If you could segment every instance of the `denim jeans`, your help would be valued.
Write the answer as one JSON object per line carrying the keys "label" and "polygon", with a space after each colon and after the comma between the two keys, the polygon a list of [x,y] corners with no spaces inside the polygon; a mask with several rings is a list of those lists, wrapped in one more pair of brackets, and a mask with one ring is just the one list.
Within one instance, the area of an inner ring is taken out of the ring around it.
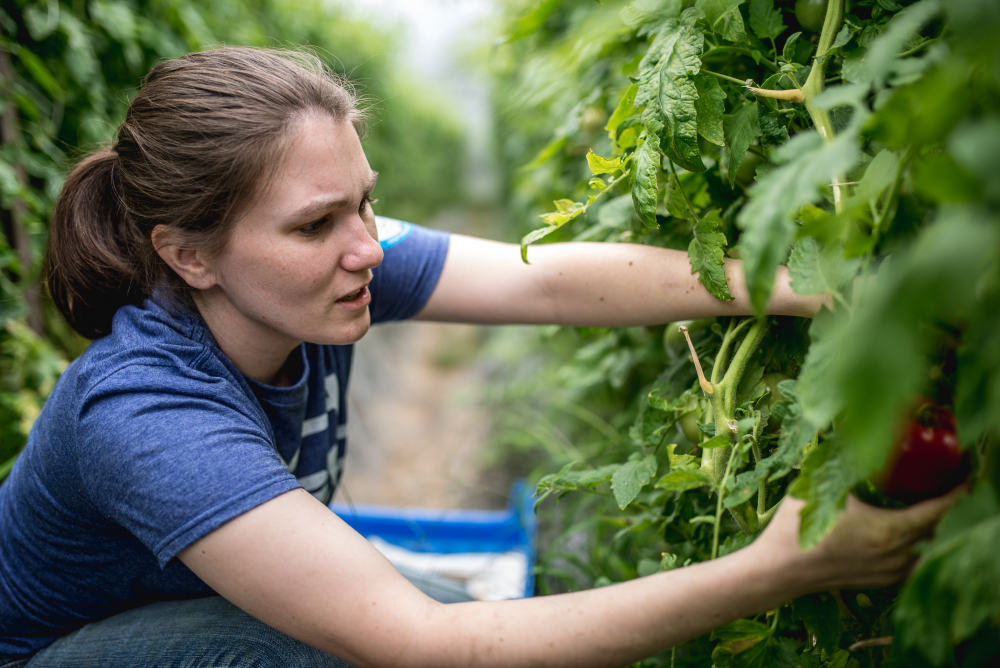
{"label": "denim jeans", "polygon": [[85,626],[61,638],[28,659],[14,659],[0,656],[0,668],[294,668],[353,668],[349,663],[279,632],[243,612],[220,596],[192,600],[161,602],[143,606]]}

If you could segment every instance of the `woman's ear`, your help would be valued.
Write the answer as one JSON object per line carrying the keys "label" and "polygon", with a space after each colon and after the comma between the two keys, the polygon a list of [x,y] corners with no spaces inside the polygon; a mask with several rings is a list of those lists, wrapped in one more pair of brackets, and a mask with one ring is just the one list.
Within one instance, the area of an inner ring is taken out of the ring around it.
{"label": "woman's ear", "polygon": [[205,290],[215,286],[217,282],[213,268],[204,250],[187,248],[181,242],[179,236],[170,227],[163,225],[157,225],[152,232],[151,237],[154,248],[163,261],[191,287],[200,290]]}

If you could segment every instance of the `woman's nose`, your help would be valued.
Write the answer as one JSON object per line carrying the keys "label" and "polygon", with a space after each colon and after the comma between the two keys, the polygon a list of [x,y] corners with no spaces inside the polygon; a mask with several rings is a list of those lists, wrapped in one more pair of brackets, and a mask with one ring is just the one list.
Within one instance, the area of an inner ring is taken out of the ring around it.
{"label": "woman's nose", "polygon": [[356,214],[352,219],[350,226],[350,238],[347,252],[342,256],[341,263],[345,270],[353,272],[374,268],[380,264],[383,258],[383,252],[376,235],[373,216],[370,224],[362,216]]}

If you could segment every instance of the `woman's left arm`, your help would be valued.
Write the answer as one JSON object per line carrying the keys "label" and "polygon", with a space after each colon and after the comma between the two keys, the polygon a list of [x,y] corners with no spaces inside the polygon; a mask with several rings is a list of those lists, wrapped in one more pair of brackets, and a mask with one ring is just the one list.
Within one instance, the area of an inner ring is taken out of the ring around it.
{"label": "woman's left arm", "polygon": [[[740,260],[725,259],[725,271],[733,301],[723,302],[711,295],[692,273],[686,252],[634,244],[592,243],[558,243],[530,248],[528,265],[521,261],[518,246],[452,234],[446,262],[435,290],[415,319],[439,321],[493,324],[554,324],[578,326],[613,327],[647,325],[724,315],[750,315],[752,311]],[[767,310],[768,314],[812,317],[824,302],[825,296],[801,297],[791,290],[786,268],[780,266]]]}

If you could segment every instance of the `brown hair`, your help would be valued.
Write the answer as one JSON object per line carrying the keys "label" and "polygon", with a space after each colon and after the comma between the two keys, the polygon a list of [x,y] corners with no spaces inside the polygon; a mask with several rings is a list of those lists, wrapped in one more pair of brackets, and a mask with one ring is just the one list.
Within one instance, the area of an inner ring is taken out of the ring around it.
{"label": "brown hair", "polygon": [[321,112],[351,122],[361,136],[365,122],[352,89],[313,55],[299,52],[227,47],[187,55],[154,65],[127,111],[114,144],[84,159],[71,171],[55,204],[46,255],[48,289],[57,307],[76,331],[91,339],[110,333],[113,315],[121,306],[140,303],[156,289],[191,305],[190,288],[160,259],[151,241],[152,230],[165,224],[186,247],[206,249],[211,255],[223,251],[234,222],[266,187],[290,144],[294,126],[308,113]]}

